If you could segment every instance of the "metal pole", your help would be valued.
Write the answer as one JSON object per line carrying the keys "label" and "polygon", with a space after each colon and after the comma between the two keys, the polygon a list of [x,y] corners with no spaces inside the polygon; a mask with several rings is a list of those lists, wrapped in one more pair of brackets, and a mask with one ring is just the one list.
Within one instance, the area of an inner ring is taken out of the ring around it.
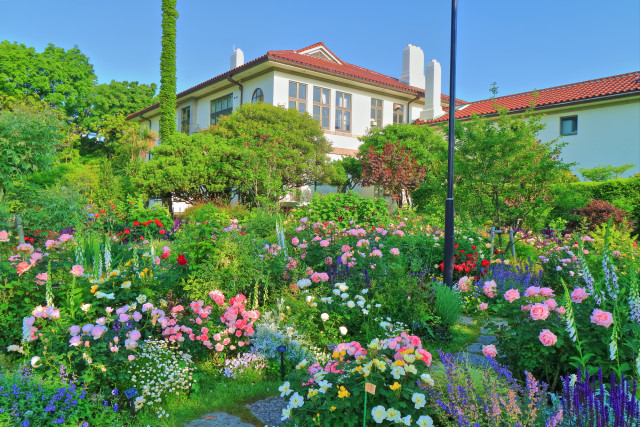
{"label": "metal pole", "polygon": [[454,210],[453,187],[454,161],[455,121],[455,87],[456,65],[456,44],[457,22],[457,0],[452,0],[451,19],[450,77],[449,106],[449,124],[448,147],[448,164],[447,187],[447,196],[445,208],[445,234],[443,279],[445,284],[451,288],[453,285],[453,257],[454,235]]}

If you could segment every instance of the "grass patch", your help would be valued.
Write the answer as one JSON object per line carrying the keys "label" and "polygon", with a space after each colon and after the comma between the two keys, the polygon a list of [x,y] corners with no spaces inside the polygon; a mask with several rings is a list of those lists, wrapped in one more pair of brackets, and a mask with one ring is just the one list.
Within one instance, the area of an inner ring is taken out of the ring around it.
{"label": "grass patch", "polygon": [[252,383],[222,382],[211,378],[199,381],[200,390],[184,397],[177,396],[164,403],[163,407],[170,414],[169,418],[158,419],[154,412],[148,408],[138,415],[138,425],[145,426],[182,427],[186,423],[199,418],[208,413],[215,412],[224,412],[238,417],[244,422],[260,426],[265,425],[255,417],[245,405],[266,398],[278,395],[278,388],[282,383],[278,381],[264,381]]}
{"label": "grass patch", "polygon": [[481,326],[477,324],[470,325],[460,324],[458,323],[449,328],[450,337],[447,339],[434,339],[430,337],[425,337],[423,341],[423,347],[432,354],[434,361],[441,361],[440,357],[437,351],[439,349],[446,353],[453,353],[462,351],[471,344],[475,342],[480,335]]}

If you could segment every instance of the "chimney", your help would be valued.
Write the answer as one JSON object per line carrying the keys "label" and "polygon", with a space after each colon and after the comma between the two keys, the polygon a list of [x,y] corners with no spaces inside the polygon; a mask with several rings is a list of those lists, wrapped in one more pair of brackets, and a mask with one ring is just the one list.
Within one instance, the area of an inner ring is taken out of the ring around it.
{"label": "chimney", "polygon": [[399,80],[404,83],[421,89],[425,89],[424,60],[424,54],[421,48],[412,44],[408,44],[403,51],[403,64],[401,76]]}
{"label": "chimney", "polygon": [[435,60],[431,60],[426,67],[426,76],[425,99],[424,108],[420,115],[420,120],[432,120],[443,115],[444,113],[441,104],[441,65]]}
{"label": "chimney", "polygon": [[230,69],[233,69],[243,65],[244,63],[244,54],[242,50],[238,48],[239,49],[234,49],[233,53],[231,54],[230,61]]}

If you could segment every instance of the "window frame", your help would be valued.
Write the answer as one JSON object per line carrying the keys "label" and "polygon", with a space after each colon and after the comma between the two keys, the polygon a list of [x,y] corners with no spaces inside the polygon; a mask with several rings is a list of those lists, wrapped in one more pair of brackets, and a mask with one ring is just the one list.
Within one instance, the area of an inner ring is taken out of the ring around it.
{"label": "window frame", "polygon": [[[318,86],[313,86],[312,105],[312,117],[320,123],[321,128],[328,130],[331,128],[331,89],[326,88]],[[322,103],[322,91],[327,91],[327,103]],[[319,92],[319,101],[316,101],[316,93],[317,89]],[[325,127],[322,122],[326,117],[327,124]],[[326,116],[322,113],[324,108],[326,108],[327,112]],[[318,115],[315,114],[315,109],[317,106],[319,111]]]}
{"label": "window frame", "polygon": [[260,102],[264,102],[264,91],[260,88],[256,88],[253,93],[252,95],[251,102],[254,103]]}
{"label": "window frame", "polygon": [[[376,122],[375,126],[379,128],[383,128],[383,111],[384,101],[381,99],[371,98],[371,116],[370,120]],[[374,105],[374,101],[378,105]],[[379,117],[374,117],[377,115]]]}
{"label": "window frame", "polygon": [[393,124],[404,124],[405,118],[405,108],[404,104],[394,103],[393,106]]}
{"label": "window frame", "polygon": [[[302,113],[308,113],[307,103],[308,95],[308,86],[307,84],[294,81],[289,81],[289,99],[288,108],[292,108],[299,112]],[[296,91],[295,96],[291,96],[291,86],[292,84],[296,85]],[[305,89],[304,94],[304,98],[300,98],[300,88],[304,86]],[[300,105],[304,106],[304,111],[300,111]],[[293,107],[291,105],[291,103],[295,103]]]}
{"label": "window frame", "polygon": [[[219,116],[226,116],[230,114],[233,110],[233,92],[228,94],[221,97],[216,98],[210,101],[210,125],[217,125]],[[227,107],[223,109],[216,111],[214,107],[216,102],[221,101],[226,99]]]}
{"label": "window frame", "polygon": [[[190,134],[190,124],[191,122],[190,105],[186,106],[181,108],[181,117],[180,124],[181,122],[180,132],[185,134],[188,135]],[[186,114],[186,120],[185,117],[185,112]]]}
{"label": "window frame", "polygon": [[[334,128],[336,132],[351,133],[353,96],[352,94],[344,92],[336,91],[335,94],[336,98],[335,103],[335,121]],[[344,107],[345,101],[348,97],[348,101],[349,107]],[[348,113],[349,120],[344,119],[346,113]],[[338,100],[340,97],[342,106],[339,106],[340,102]]]}
{"label": "window frame", "polygon": [[[578,116],[576,115],[572,115],[574,116],[570,116],[560,117],[559,135],[562,136],[570,136],[577,135],[578,133]],[[566,121],[572,121],[575,125],[571,127],[575,129],[575,130],[569,133],[563,133],[563,123]]]}

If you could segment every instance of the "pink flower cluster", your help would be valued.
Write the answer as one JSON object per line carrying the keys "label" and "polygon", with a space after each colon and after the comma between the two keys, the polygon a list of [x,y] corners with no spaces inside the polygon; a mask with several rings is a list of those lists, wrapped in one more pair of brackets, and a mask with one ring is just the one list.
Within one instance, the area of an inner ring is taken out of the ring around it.
{"label": "pink flower cluster", "polygon": [[394,358],[396,360],[403,360],[405,354],[407,354],[406,350],[414,350],[416,357],[424,362],[429,367],[432,361],[432,355],[427,351],[422,348],[421,341],[419,337],[407,334],[403,332],[400,336],[387,339],[382,342],[382,348],[388,348],[396,351]]}

